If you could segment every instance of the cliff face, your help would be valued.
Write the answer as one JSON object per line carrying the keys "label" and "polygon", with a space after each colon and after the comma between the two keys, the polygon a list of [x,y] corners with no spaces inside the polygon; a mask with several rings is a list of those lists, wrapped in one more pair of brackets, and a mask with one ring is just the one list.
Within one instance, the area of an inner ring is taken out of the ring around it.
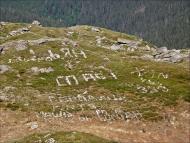
{"label": "cliff face", "polygon": [[[90,141],[101,142],[106,142],[106,140],[86,134],[75,132],[56,132],[59,131],[77,131],[89,133],[119,142],[129,142],[136,139],[139,142],[146,140],[151,142],[160,140],[167,141],[171,139],[175,140],[176,136],[163,136],[162,129],[167,130],[165,133],[172,132],[172,134],[179,133],[181,136],[175,141],[187,141],[188,137],[189,99],[188,54],[188,49],[176,50],[169,50],[165,47],[159,48],[137,37],[101,28],[89,26],[78,26],[66,28],[58,28],[42,27],[38,21],[34,21],[33,24],[9,23],[1,22],[0,49],[0,98],[2,114],[1,118],[3,134],[2,141],[8,141],[26,136],[33,133],[50,133],[50,135],[46,134],[40,134],[28,137],[20,142],[28,140],[31,142],[42,140],[42,141],[63,142],[68,140],[86,142]],[[162,127],[157,130],[158,124]],[[10,128],[14,130],[9,131]]]}

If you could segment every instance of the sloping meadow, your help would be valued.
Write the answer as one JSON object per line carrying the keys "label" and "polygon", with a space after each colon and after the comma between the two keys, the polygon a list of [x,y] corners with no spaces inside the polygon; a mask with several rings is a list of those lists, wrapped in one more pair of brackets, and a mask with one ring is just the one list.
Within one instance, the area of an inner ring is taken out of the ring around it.
{"label": "sloping meadow", "polygon": [[[184,61],[179,63],[159,62],[135,58],[153,52],[150,50],[143,50],[147,46],[154,49],[154,46],[138,38],[133,36],[115,32],[105,29],[87,26],[79,26],[67,28],[48,28],[34,25],[6,23],[1,29],[1,39],[0,39],[2,51],[0,55],[0,63],[1,67],[0,74],[0,97],[1,107],[10,109],[15,111],[20,110],[24,112],[35,112],[36,116],[43,119],[58,118],[65,120],[89,121],[94,120],[105,122],[137,120],[161,120],[165,117],[164,108],[167,106],[173,106],[177,105],[178,101],[190,101],[188,68],[187,67],[188,63]],[[132,44],[120,43],[117,42],[118,37],[132,42]],[[136,50],[127,50],[136,43]],[[14,35],[10,35],[10,31],[16,31]],[[28,28],[28,30],[22,30],[22,28]]]}

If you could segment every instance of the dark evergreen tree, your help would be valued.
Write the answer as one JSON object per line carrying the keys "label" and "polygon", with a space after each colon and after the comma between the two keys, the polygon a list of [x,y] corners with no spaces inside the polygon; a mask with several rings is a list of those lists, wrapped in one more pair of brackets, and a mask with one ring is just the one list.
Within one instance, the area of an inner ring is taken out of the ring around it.
{"label": "dark evergreen tree", "polygon": [[114,30],[127,33],[136,35],[142,37],[146,40],[151,42],[159,46],[166,46],[170,48],[190,48],[190,39],[189,41],[190,33],[190,0],[0,0],[0,21],[23,22],[30,22],[35,19],[39,20],[44,26],[69,26],[85,24],[86,25],[91,25],[108,28]]}

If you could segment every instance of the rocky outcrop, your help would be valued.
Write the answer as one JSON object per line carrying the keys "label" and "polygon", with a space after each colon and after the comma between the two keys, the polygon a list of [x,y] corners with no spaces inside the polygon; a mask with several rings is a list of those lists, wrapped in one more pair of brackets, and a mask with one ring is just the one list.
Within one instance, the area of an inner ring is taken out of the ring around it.
{"label": "rocky outcrop", "polygon": [[140,41],[132,40],[120,38],[118,38],[117,41],[118,44],[123,45],[127,45],[129,47],[137,47],[140,43]]}
{"label": "rocky outcrop", "polygon": [[173,49],[172,50],[168,50],[167,47],[163,47],[155,49],[155,51],[151,53],[147,54],[145,54],[139,58],[147,60],[152,60],[160,62],[165,62],[178,63],[183,61],[184,60],[188,59],[188,54],[189,52],[187,51],[184,53],[181,52],[181,50],[177,50]]}
{"label": "rocky outcrop", "polygon": [[141,43],[142,45],[142,41],[141,40],[137,41],[139,40],[132,40],[120,38],[117,39],[117,44],[120,45],[127,46],[127,48],[128,46],[127,51],[132,52],[134,52],[138,50],[139,51],[152,51],[155,49],[153,48],[152,48],[149,46],[148,45],[144,46],[140,46]]}
{"label": "rocky outcrop", "polygon": [[18,40],[20,41],[14,41],[5,43],[1,45],[0,46],[0,51],[2,52],[6,50],[12,49],[13,48],[17,50],[15,51],[19,51],[26,50],[28,47],[27,41],[23,40]]}
{"label": "rocky outcrop", "polygon": [[158,61],[162,61],[175,63],[180,62],[186,58],[188,57],[188,53],[184,54],[181,53],[181,50],[174,50],[176,49],[169,50],[165,47],[161,47],[160,49],[159,47],[153,55],[155,60]]}
{"label": "rocky outcrop", "polygon": [[23,27],[25,28],[22,28],[9,32],[9,36],[14,36],[26,33],[30,31],[27,27]]}

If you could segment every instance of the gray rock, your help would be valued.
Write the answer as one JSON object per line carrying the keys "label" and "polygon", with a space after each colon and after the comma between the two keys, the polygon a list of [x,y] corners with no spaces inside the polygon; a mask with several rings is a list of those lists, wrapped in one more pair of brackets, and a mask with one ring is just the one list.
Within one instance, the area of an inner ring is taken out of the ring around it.
{"label": "gray rock", "polygon": [[138,49],[140,47],[138,45],[142,42],[139,41],[131,40],[120,38],[117,39],[117,44],[122,45],[128,45],[126,46],[131,47],[135,49]]}
{"label": "gray rock", "polygon": [[169,51],[179,54],[181,53],[181,50],[180,50],[173,49]]}
{"label": "gray rock", "polygon": [[8,101],[9,99],[8,100],[7,96],[1,95],[0,97],[0,101]]}
{"label": "gray rock", "polygon": [[140,58],[147,60],[153,60],[155,58],[151,55],[146,54],[144,55]]}
{"label": "gray rock", "polygon": [[129,44],[133,41],[125,39],[121,38],[118,38],[117,41],[118,44]]}
{"label": "gray rock", "polygon": [[43,37],[45,38],[41,38],[36,40],[28,40],[28,44],[31,45],[38,45],[43,44],[48,42],[59,41],[63,40],[64,39],[57,38],[53,38]]}
{"label": "gray rock", "polygon": [[151,46],[150,48],[147,44],[144,48],[143,46],[142,49],[144,51],[151,51]]}
{"label": "gray rock", "polygon": [[5,26],[7,23],[2,21],[3,22],[0,22],[1,27],[2,26]]}
{"label": "gray rock", "polygon": [[26,33],[27,32],[29,32],[29,29],[25,27],[23,28],[21,28],[10,32],[9,34],[10,36],[14,36]]}
{"label": "gray rock", "polygon": [[179,54],[177,54],[173,56],[170,58],[170,61],[174,63],[181,62],[183,59],[181,55]]}
{"label": "gray rock", "polygon": [[33,25],[41,26],[41,23],[39,21],[35,20],[32,22],[32,26]]}
{"label": "gray rock", "polygon": [[21,40],[19,42],[18,40],[15,46],[16,50],[19,51],[26,50],[28,48],[27,43],[27,41]]}
{"label": "gray rock", "polygon": [[110,50],[116,51],[114,50],[124,50],[123,46],[114,44],[114,46],[113,44],[110,48]]}
{"label": "gray rock", "polygon": [[168,51],[167,47],[161,47],[157,49],[157,53],[167,53]]}
{"label": "gray rock", "polygon": [[92,27],[91,30],[95,32],[100,32],[100,29],[95,27]]}
{"label": "gray rock", "polygon": [[15,48],[17,52],[18,51],[21,51],[27,49],[28,47],[27,41],[23,40],[19,40],[19,41],[8,42],[1,45],[0,46],[1,51],[9,50],[10,49]]}
{"label": "gray rock", "polygon": [[49,73],[54,71],[54,69],[52,67],[44,68],[33,67],[32,66],[31,71],[36,74],[43,73]]}
{"label": "gray rock", "polygon": [[47,42],[48,42],[47,38],[40,38],[42,39],[32,40],[28,40],[30,46],[31,45],[38,45],[43,44]]}
{"label": "gray rock", "polygon": [[10,70],[11,68],[7,65],[0,65],[0,74],[2,74]]}

